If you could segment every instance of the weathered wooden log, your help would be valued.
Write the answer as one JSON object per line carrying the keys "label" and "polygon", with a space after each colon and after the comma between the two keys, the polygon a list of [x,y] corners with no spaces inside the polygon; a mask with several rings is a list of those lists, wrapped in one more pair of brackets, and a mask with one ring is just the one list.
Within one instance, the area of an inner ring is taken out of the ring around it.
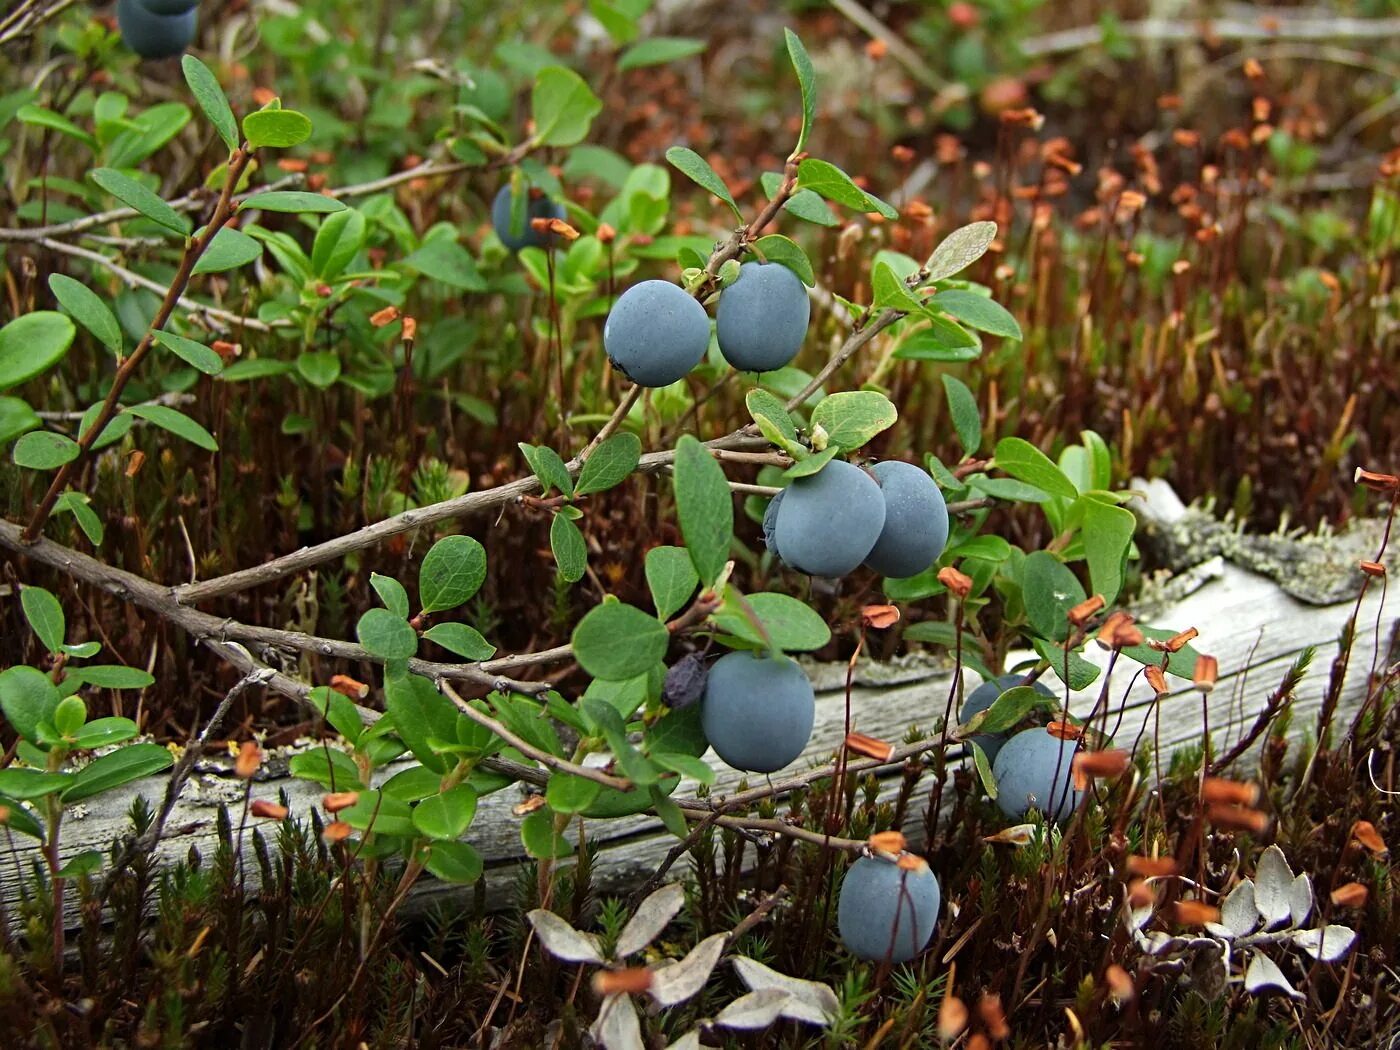
{"label": "weathered wooden log", "polygon": [[[1253,723],[1266,698],[1304,649],[1316,646],[1317,656],[1294,691],[1292,732],[1300,734],[1314,730],[1342,630],[1355,612],[1357,629],[1348,673],[1341,689],[1335,724],[1344,726],[1365,696],[1375,662],[1393,659],[1397,615],[1381,607],[1381,588],[1373,587],[1358,608],[1355,597],[1325,605],[1301,601],[1268,577],[1218,555],[1145,589],[1141,602],[1145,621],[1157,626],[1200,631],[1195,647],[1219,658],[1220,678],[1207,703],[1214,753],[1223,754]],[[850,699],[854,729],[898,743],[912,724],[930,732],[944,713],[953,682],[947,660],[917,654],[882,663],[859,662]],[[229,806],[237,817],[246,784],[208,762],[191,778],[170,817],[158,855],[165,862],[185,857],[192,846],[208,852],[214,847],[217,806]],[[587,824],[588,839],[601,847],[594,878],[601,887],[618,889],[644,881],[675,842],[655,818],[639,816]],[[517,784],[482,799],[467,838],[485,858],[487,906],[505,905],[524,857],[515,808],[527,790]],[[65,822],[61,853],[66,857],[90,849],[107,850],[114,837],[129,830],[126,817],[133,796],[140,793],[157,806],[166,786],[163,777],[153,777],[73,808]],[[847,667],[843,664],[812,664],[808,668],[817,689],[817,717],[810,745],[788,772],[827,764],[844,735]],[[1143,746],[1153,746],[1154,696],[1135,663],[1120,659],[1107,686],[1111,710],[1124,712],[1118,741],[1130,747],[1146,724]],[[1164,757],[1177,746],[1201,742],[1203,713],[1199,693],[1184,679],[1170,679],[1173,692],[1162,700],[1158,744]],[[286,775],[287,752],[277,753],[254,786],[252,798],[274,800],[284,791],[294,814],[304,816],[321,802],[321,787]],[[1190,515],[1167,489],[1149,489],[1142,513],[1149,543],[1154,532],[1188,529]],[[0,897],[15,900],[19,875],[39,859],[36,843],[14,836],[19,863],[0,865]],[[734,792],[743,778],[710,753],[706,758],[717,770],[712,797]],[[414,894],[416,906],[464,892],[424,876]],[[1088,690],[1068,697],[1072,713],[1087,716],[1104,687],[1102,678]],[[899,789],[900,770],[885,770],[882,796],[892,798]],[[916,839],[922,823],[921,806],[910,807],[908,833]],[[1106,667],[1108,654],[1090,645],[1085,658]],[[380,772],[383,780],[410,764],[400,760]],[[677,798],[693,794],[693,781],[678,787]]]}

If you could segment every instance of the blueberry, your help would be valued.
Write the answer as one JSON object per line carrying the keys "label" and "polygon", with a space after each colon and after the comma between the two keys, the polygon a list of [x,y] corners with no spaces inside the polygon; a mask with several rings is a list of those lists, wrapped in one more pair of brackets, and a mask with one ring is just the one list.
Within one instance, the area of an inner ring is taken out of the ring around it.
{"label": "blueberry", "polygon": [[745,371],[766,372],[784,367],[795,357],[805,337],[810,317],[810,303],[803,284],[793,271],[778,263],[747,262],[742,265],[738,279],[721,293],[716,313],[717,341],[722,354],[734,368]]}
{"label": "blueberry", "polygon": [[879,538],[866,560],[868,567],[887,577],[902,578],[913,576],[929,568],[943,551],[948,538],[949,522],[946,504],[938,485],[927,472],[909,463],[891,460],[874,464],[870,469],[881,487],[886,502],[886,520]]}
{"label": "blueberry", "polygon": [[747,651],[734,651],[720,658],[710,669],[701,706],[702,731],[717,755],[735,769],[769,774],[788,765],[800,755],[809,742],[816,712],[813,687],[801,667],[786,656],[756,655]]}
{"label": "blueberry", "polygon": [[154,59],[165,58],[181,54],[194,40],[197,26],[197,11],[194,6],[180,14],[166,14],[156,13],[144,6],[140,0],[118,0],[116,11],[119,29],[124,43],[141,57]]}
{"label": "blueberry", "polygon": [[1001,748],[993,767],[998,794],[997,804],[1008,817],[1019,820],[1032,808],[1039,810],[1049,819],[1060,821],[1072,814],[1079,804],[1081,792],[1074,790],[1071,765],[1078,741],[1061,739],[1038,727],[1021,732],[1010,738]]}
{"label": "blueberry", "polygon": [[151,13],[163,15],[175,15],[182,14],[197,7],[199,0],[139,0],[140,4]]}
{"label": "blueberry", "polygon": [[930,941],[937,921],[941,900],[940,886],[936,877],[926,866],[917,871],[906,871],[893,862],[879,857],[862,857],[848,869],[841,887],[838,909],[838,927],[842,941],[852,954],[864,960],[878,961],[888,958],[893,963],[905,962],[917,956]]}
{"label": "blueberry", "polygon": [[781,490],[770,501],[765,511],[762,524],[765,547],[774,557],[782,558],[777,546],[775,535],[777,515],[781,501],[786,490]]}
{"label": "blueberry", "polygon": [[673,711],[689,707],[699,701],[703,695],[708,671],[704,658],[700,653],[690,653],[683,657],[667,670],[662,691],[662,699]]}
{"label": "blueberry", "polygon": [[[979,713],[990,708],[1002,693],[1022,683],[1025,676],[1018,674],[1006,674],[984,683],[967,695],[959,715],[959,724],[965,724]],[[980,734],[971,738],[983,751],[989,762],[993,762],[1008,736],[1005,732]],[[1056,695],[1042,682],[1038,680],[1032,685],[1035,690],[1051,698]]]}
{"label": "blueberry", "polygon": [[551,236],[535,231],[531,225],[531,219],[565,219],[566,211],[562,205],[545,196],[532,197],[528,202],[522,228],[518,236],[512,233],[511,221],[513,206],[512,185],[508,182],[501,187],[493,201],[491,212],[492,225],[498,237],[509,250],[517,251],[526,246],[545,247],[549,242]]}
{"label": "blueberry", "polygon": [[648,280],[629,288],[618,300],[608,315],[604,329],[604,343],[608,356],[615,366],[634,382],[643,387],[663,387],[682,379],[704,356],[710,340],[709,317],[698,301],[678,286],[662,280]]}
{"label": "blueberry", "polygon": [[885,501],[878,484],[867,472],[843,460],[833,460],[816,474],[796,479],[785,490],[774,520],[773,537],[784,561],[793,569],[813,576],[836,577],[853,571],[867,558],[879,537],[886,518]]}

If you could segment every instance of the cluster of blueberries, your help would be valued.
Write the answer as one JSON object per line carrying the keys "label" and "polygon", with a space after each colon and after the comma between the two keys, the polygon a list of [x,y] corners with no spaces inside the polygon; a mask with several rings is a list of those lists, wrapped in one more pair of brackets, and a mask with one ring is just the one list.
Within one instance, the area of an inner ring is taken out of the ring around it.
{"label": "cluster of blueberries", "polygon": [[116,14],[122,39],[133,51],[144,58],[157,59],[180,55],[194,40],[197,27],[197,0],[117,0]]}

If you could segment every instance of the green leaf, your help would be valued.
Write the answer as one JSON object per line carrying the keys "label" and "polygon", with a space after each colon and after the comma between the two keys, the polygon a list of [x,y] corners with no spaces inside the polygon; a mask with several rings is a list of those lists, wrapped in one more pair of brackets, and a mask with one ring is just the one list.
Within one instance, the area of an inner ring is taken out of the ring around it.
{"label": "green leaf", "polygon": [[30,469],[43,470],[55,469],[77,458],[80,451],[79,444],[66,436],[48,431],[32,431],[23,435],[15,442],[12,452],[12,458],[16,465]]}
{"label": "green leaf", "polygon": [[64,314],[54,311],[31,311],[0,327],[0,391],[8,389],[39,375],[63,358],[73,341],[76,331],[72,321]]}
{"label": "green leaf", "polygon": [[85,495],[69,489],[61,495],[55,505],[55,512],[65,512],[72,513],[83,532],[94,546],[100,546],[104,537],[104,529],[101,521],[89,506],[89,499]]}
{"label": "green leaf", "polygon": [[436,841],[431,845],[425,865],[426,870],[435,877],[446,882],[465,885],[475,884],[481,877],[484,870],[484,863],[478,851],[468,843],[456,841]]}
{"label": "green leaf", "polygon": [[385,708],[392,717],[396,732],[421,764],[439,774],[447,773],[449,766],[448,760],[429,744],[430,739],[455,739],[457,722],[462,718],[451,701],[436,690],[430,681],[417,674],[389,675],[384,683]]}
{"label": "green leaf", "polygon": [[140,669],[118,665],[90,665],[68,669],[69,676],[86,684],[101,688],[120,690],[147,688],[155,683],[152,674]]}
{"label": "green leaf", "polygon": [[311,135],[313,128],[311,120],[302,113],[287,109],[264,109],[247,114],[242,121],[243,135],[251,148],[288,148],[305,142]]}
{"label": "green leaf", "polygon": [[531,105],[535,128],[532,141],[540,145],[570,146],[579,142],[586,136],[593,119],[602,110],[602,102],[578,74],[564,66],[547,66],[537,73],[533,89]]}
{"label": "green leaf", "polygon": [[799,478],[813,475],[819,472],[833,459],[841,453],[842,447],[836,443],[832,443],[824,450],[815,454],[810,454],[798,459],[793,465],[782,472],[782,478],[789,480],[794,480]]}
{"label": "green leaf", "polygon": [[60,653],[64,644],[66,631],[66,619],[59,601],[50,591],[38,586],[23,585],[20,594],[22,609],[30,626],[48,651],[53,654]]}
{"label": "green leaf", "polygon": [[725,203],[741,222],[742,214],[727,186],[714,170],[698,153],[686,147],[674,146],[665,151],[666,160],[693,181]]}
{"label": "green leaf", "polygon": [[997,797],[997,785],[992,771],[991,764],[981,746],[973,739],[969,739],[967,743],[972,752],[975,767],[984,789],[989,799],[995,801]]}
{"label": "green leaf", "polygon": [[436,625],[425,632],[423,637],[470,661],[479,662],[489,659],[496,651],[496,647],[490,643],[474,627],[453,621]]}
{"label": "green leaf", "polygon": [[688,837],[689,829],[684,813],[679,806],[658,787],[654,785],[649,788],[651,799],[651,807],[668,831],[678,839],[684,840]]}
{"label": "green leaf", "polygon": [[48,281],[50,289],[64,309],[105,346],[116,354],[121,354],[124,345],[120,326],[115,316],[103,300],[85,285],[63,274],[51,274]]}
{"label": "green leaf", "polygon": [[73,803],[123,785],[137,779],[163,771],[173,765],[173,755],[165,748],[152,743],[135,743],[97,758],[77,772],[72,781],[60,796],[65,803]]}
{"label": "green leaf", "polygon": [[954,231],[940,243],[925,264],[926,282],[936,282],[951,277],[965,269],[985,254],[997,236],[998,228],[996,222],[980,221],[962,227]]}
{"label": "green leaf", "polygon": [[688,755],[695,757],[702,757],[710,746],[704,734],[701,716],[701,705],[696,704],[682,710],[669,711],[645,731],[644,743],[649,752]]}
{"label": "green leaf", "polygon": [[602,790],[602,786],[596,782],[576,775],[562,772],[556,772],[551,774],[547,784],[545,796],[550,808],[559,813],[569,814],[581,812],[594,802]]}
{"label": "green leaf", "polygon": [[424,558],[420,570],[419,588],[423,613],[446,610],[463,604],[476,594],[486,577],[487,561],[484,549],[478,541],[469,536],[455,535],[437,541]]}
{"label": "green leaf", "polygon": [[1075,500],[1078,496],[1078,491],[1070,480],[1043,452],[1021,438],[1009,437],[997,442],[994,453],[995,465],[1006,473],[1049,494]]}
{"label": "green leaf", "polygon": [[102,854],[96,850],[86,850],[70,858],[57,873],[58,877],[68,879],[89,876],[100,869],[102,864]]}
{"label": "green leaf", "polygon": [[765,437],[772,443],[783,449],[796,458],[806,455],[808,451],[799,442],[796,429],[784,404],[778,397],[766,390],[755,388],[747,393],[745,401],[751,416]]}
{"label": "green leaf", "polygon": [[63,652],[77,659],[86,659],[97,654],[101,649],[101,643],[94,641],[89,641],[84,643],[72,644],[65,644],[61,647]]}
{"label": "green leaf", "polygon": [[1035,551],[1026,557],[1022,571],[1022,592],[1028,618],[1033,628],[1042,636],[1057,641],[1062,641],[1067,637],[1070,625],[1066,617],[1069,610],[1086,598],[1082,585],[1073,572],[1053,555],[1045,551]]}
{"label": "green leaf", "polygon": [[354,258],[365,244],[367,236],[367,221],[363,213],[356,209],[349,208],[327,216],[322,222],[315,236],[311,259],[312,267],[318,277],[325,281],[334,280]]}
{"label": "green leaf", "polygon": [[975,394],[960,380],[946,373],[941,377],[954,427],[966,456],[972,457],[980,447],[982,439],[982,425]]}
{"label": "green leaf", "polygon": [[409,659],[417,653],[418,637],[412,626],[403,618],[384,608],[371,608],[357,622],[356,632],[361,645],[372,654],[384,659]]}
{"label": "green leaf", "polygon": [[585,575],[587,563],[587,547],[583,534],[575,523],[565,514],[556,512],[551,520],[550,537],[551,549],[555,559],[560,577],[569,583],[577,582]]}
{"label": "green leaf", "polygon": [[137,725],[132,720],[121,717],[101,717],[88,722],[74,735],[74,746],[79,749],[89,750],[124,742],[135,737],[139,731]]}
{"label": "green leaf", "polygon": [[683,547],[669,546],[659,546],[648,550],[645,556],[645,574],[658,616],[661,620],[667,620],[685,606],[694,593],[700,581],[688,552]]}
{"label": "green leaf", "polygon": [[205,273],[229,271],[251,263],[261,255],[262,245],[252,237],[235,229],[224,227],[217,231],[193,268],[192,273],[196,275]]}
{"label": "green leaf", "polygon": [[186,54],[182,59],[182,69],[187,83],[204,113],[230,151],[238,148],[238,131],[235,119],[227,99],[216,78],[206,65],[194,56]]}
{"label": "green leaf", "polygon": [[676,61],[703,52],[706,46],[705,40],[677,37],[653,37],[635,44],[625,50],[618,59],[617,70],[622,71]]}
{"label": "green leaf", "polygon": [[1124,569],[1136,527],[1136,519],[1131,512],[1121,507],[1099,501],[1091,497],[1081,497],[1083,512],[1082,536],[1092,589],[1111,606],[1122,588]]}
{"label": "green leaf", "polygon": [[[1173,676],[1189,680],[1193,678],[1195,666],[1200,654],[1193,646],[1186,645],[1177,652],[1170,654],[1165,671]],[[1122,655],[1145,665],[1161,666],[1164,656],[1169,655],[1151,648],[1145,641],[1142,645],[1121,649]],[[1180,632],[1174,630],[1149,627],[1140,623],[1136,625],[1148,640],[1166,641]]]}
{"label": "green leaf", "polygon": [[1065,649],[1048,640],[1040,638],[1031,638],[1032,643],[1036,651],[1048,664],[1055,676],[1063,682],[1068,678],[1067,684],[1075,691],[1086,689],[1099,677],[1101,670],[1098,666],[1088,661],[1077,650],[1069,650],[1067,662]]}
{"label": "green leaf", "polygon": [[199,447],[212,452],[218,451],[218,445],[212,434],[201,425],[179,411],[164,405],[147,403],[128,407],[125,411],[136,417],[144,419],[179,437]]}
{"label": "green leaf", "polygon": [[617,485],[627,478],[638,465],[642,449],[640,439],[633,433],[620,433],[612,436],[595,448],[583,465],[574,492],[575,497],[606,490]]}
{"label": "green leaf", "polygon": [[676,450],[674,482],[678,516],[687,549],[702,583],[713,584],[724,571],[733,535],[733,501],[723,470],[708,449],[688,433],[680,438]]}
{"label": "green leaf", "polygon": [[12,768],[0,769],[0,792],[16,799],[28,801],[39,799],[63,790],[73,779],[70,774],[48,772],[38,769]]}
{"label": "green leaf", "polygon": [[900,342],[894,354],[895,359],[959,363],[977,359],[983,352],[978,338],[965,330],[947,317],[925,313],[924,318],[927,324],[914,330]]}
{"label": "green leaf", "polygon": [[585,671],[592,676],[612,680],[630,679],[647,671],[664,657],[669,646],[670,634],[660,620],[630,605],[609,601],[595,607],[579,622],[572,635],[573,654]]}
{"label": "green leaf", "polygon": [[798,140],[793,152],[794,156],[804,151],[809,134],[815,120],[816,102],[816,74],[808,53],[797,34],[786,27],[784,31],[786,47],[801,89],[803,117]]}
{"label": "green leaf", "polygon": [[554,830],[554,813],[548,806],[544,806],[527,815],[521,822],[520,829],[522,843],[529,856],[538,859],[557,859],[571,855],[574,849],[563,836]]}
{"label": "green leaf", "polygon": [[437,236],[427,241],[416,251],[403,260],[402,264],[431,279],[464,291],[485,291],[489,286],[478,270],[476,260],[465,248],[449,237]]}
{"label": "green leaf", "polygon": [[298,374],[314,387],[321,390],[327,389],[335,383],[342,373],[342,365],[339,355],[334,351],[315,351],[299,354],[295,364]]}
{"label": "green leaf", "polygon": [[323,686],[313,688],[310,692],[308,698],[313,707],[317,709],[331,726],[353,745],[358,742],[365,728],[358,711],[350,698],[336,690]]}
{"label": "green leaf", "polygon": [[266,191],[246,197],[239,206],[240,211],[257,209],[267,211],[286,213],[333,213],[345,210],[347,206],[343,202],[319,193],[303,191]]}
{"label": "green leaf", "polygon": [[802,601],[784,594],[767,592],[743,597],[732,587],[728,587],[723,605],[711,616],[716,629],[753,645],[766,648],[769,644],[743,609],[744,602],[763,626],[773,646],[784,651],[808,651],[823,648],[831,640],[831,631],[821,616]]}
{"label": "green leaf", "polygon": [[888,204],[859,188],[843,170],[828,162],[814,158],[807,158],[800,162],[798,170],[798,187],[811,190],[828,199],[864,213],[875,212],[890,220],[898,219],[898,212]]}
{"label": "green leaf", "polygon": [[532,471],[540,481],[542,495],[547,496],[552,488],[557,488],[564,497],[571,497],[573,493],[573,483],[563,459],[552,448],[519,443],[520,448]]}
{"label": "green leaf", "polygon": [[217,375],[223,371],[224,363],[219,354],[204,344],[164,330],[158,330],[155,334],[155,340],[182,360],[204,374]]}
{"label": "green leaf", "polygon": [[968,486],[981,494],[995,498],[1015,502],[1046,503],[1052,498],[1041,489],[1010,478],[989,478],[984,475],[974,474],[967,479]]}
{"label": "green leaf", "polygon": [[872,306],[876,308],[889,308],[905,312],[917,312],[923,310],[923,304],[886,261],[877,261],[872,270],[871,288],[872,292]]}
{"label": "green leaf", "polygon": [[47,128],[79,141],[96,150],[99,144],[94,137],[63,116],[51,110],[32,104],[25,104],[16,111],[16,117],[24,124]]}
{"label": "green leaf", "polygon": [[15,732],[31,743],[36,743],[38,724],[51,720],[53,711],[60,701],[59,692],[51,680],[38,669],[24,665],[16,665],[0,673],[0,709]]}
{"label": "green leaf", "polygon": [[648,753],[652,761],[666,769],[695,780],[707,786],[715,782],[715,769],[702,760],[688,755],[652,751]]}
{"label": "green leaf", "polygon": [[42,420],[26,401],[13,397],[0,397],[0,444],[5,444],[22,434],[42,426]]}
{"label": "green leaf", "polygon": [[89,178],[107,192],[140,214],[179,235],[186,236],[190,231],[189,219],[175,210],[164,200],[140,183],[112,168],[97,168],[89,173]]}
{"label": "green leaf", "polygon": [[351,758],[338,748],[318,748],[312,751],[296,754],[289,760],[288,767],[293,776],[318,783],[329,790],[337,791],[352,790],[360,786],[358,769]]}
{"label": "green leaf", "polygon": [[979,730],[985,733],[1002,733],[1010,730],[1016,726],[1038,707],[1055,705],[1056,701],[1032,687],[1026,686],[1016,686],[1003,692],[986,711]]}
{"label": "green leaf", "polygon": [[898,417],[897,409],[887,397],[875,391],[848,391],[831,395],[821,401],[812,413],[812,427],[820,426],[827,432],[829,444],[836,444],[847,451],[861,447],[874,437],[894,424]]}
{"label": "green leaf", "polygon": [[970,291],[954,289],[936,294],[930,301],[934,307],[944,310],[968,326],[995,335],[1019,340],[1023,338],[1022,329],[1014,317],[1003,307],[990,298]]}
{"label": "green leaf", "polygon": [[0,805],[9,811],[4,825],[9,831],[18,832],[40,841],[44,839],[43,828],[30,811],[21,806],[16,799],[0,794]]}
{"label": "green leaf", "polygon": [[371,586],[389,611],[401,618],[408,619],[410,612],[410,605],[408,593],[401,583],[391,577],[375,572],[371,572],[370,580]]}
{"label": "green leaf", "polygon": [[412,819],[414,826],[422,834],[435,840],[452,840],[460,838],[470,825],[477,809],[477,793],[466,784],[459,784],[443,792],[424,798],[413,808]]}
{"label": "green leaf", "polygon": [[61,737],[71,737],[85,724],[87,716],[86,705],[81,698],[74,694],[63,698],[55,708],[51,719],[53,726]]}
{"label": "green leaf", "polygon": [[782,235],[774,234],[759,238],[753,245],[754,251],[769,262],[783,265],[793,271],[806,286],[811,287],[815,286],[815,275],[810,261],[804,250],[792,240]]}
{"label": "green leaf", "polygon": [[359,797],[354,803],[337,814],[337,819],[362,832],[409,838],[416,837],[417,832],[408,803],[384,794],[379,790],[367,790],[357,788]]}

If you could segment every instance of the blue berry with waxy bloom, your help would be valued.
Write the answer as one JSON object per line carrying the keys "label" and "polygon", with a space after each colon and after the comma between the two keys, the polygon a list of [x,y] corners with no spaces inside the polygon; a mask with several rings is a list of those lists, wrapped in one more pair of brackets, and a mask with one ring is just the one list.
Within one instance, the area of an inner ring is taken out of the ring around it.
{"label": "blue berry with waxy bloom", "polygon": [[[993,680],[984,682],[967,695],[959,715],[959,724],[966,724],[976,715],[990,708],[1002,693],[1021,684],[1025,676],[1013,673],[1002,675]],[[1007,732],[974,735],[971,739],[982,749],[989,762],[993,762],[1008,737]],[[1051,699],[1056,695],[1042,682],[1038,680],[1032,685],[1034,689]]]}
{"label": "blue berry with waxy bloom", "polygon": [[517,251],[526,246],[543,247],[550,243],[550,234],[537,232],[531,224],[534,219],[564,219],[567,213],[563,206],[545,195],[531,195],[527,203],[521,229],[516,232],[512,231],[513,196],[511,183],[507,182],[498,192],[493,201],[491,211],[492,225],[498,237],[509,250]]}
{"label": "blue berry with waxy bloom", "polygon": [[173,15],[182,14],[195,8],[198,4],[198,0],[139,0],[142,6],[152,13],[164,15]]}
{"label": "blue berry with waxy bloom", "polygon": [[783,491],[781,504],[775,513],[772,537],[783,561],[793,569],[813,576],[838,577],[855,570],[869,555],[885,526],[886,504],[878,482],[863,469],[841,460],[832,460],[816,474],[796,479]]}
{"label": "blue berry with waxy bloom", "polygon": [[704,357],[710,338],[709,317],[697,300],[678,286],[662,280],[647,280],[629,288],[612,307],[604,326],[604,343],[607,354],[613,365],[639,386],[651,388],[664,387],[685,377]]}
{"label": "blue berry with waxy bloom", "polygon": [[172,57],[181,54],[194,40],[197,28],[197,10],[193,6],[181,13],[165,14],[152,11],[139,0],[118,0],[116,12],[118,24],[123,42],[133,51],[144,58],[155,59]]}
{"label": "blue berry with waxy bloom", "polygon": [[701,704],[702,729],[714,752],[733,768],[767,774],[783,768],[800,756],[810,740],[815,714],[815,692],[805,672],[795,661],[784,655],[759,655],[746,651],[732,651],[716,661],[709,671]]}
{"label": "blue berry with waxy bloom", "polygon": [[765,372],[785,367],[795,357],[805,338],[810,318],[810,303],[803,283],[791,269],[778,263],[747,262],[742,265],[738,279],[722,291],[716,311],[716,333],[720,352],[734,368],[744,371]]}
{"label": "blue berry with waxy bloom", "polygon": [[865,562],[870,568],[887,577],[904,578],[916,575],[928,569],[942,553],[948,539],[949,521],[946,503],[937,484],[927,472],[909,463],[892,460],[873,464],[869,469],[880,486],[886,502],[886,516],[883,531]]}
{"label": "blue berry with waxy bloom", "polygon": [[1038,810],[1049,819],[1057,822],[1070,816],[1080,803],[1081,793],[1074,788],[1072,767],[1077,741],[1061,739],[1043,728],[1032,728],[1016,734],[1002,746],[993,765],[993,774],[997,787],[999,808],[1011,819],[1021,819],[1032,809]]}
{"label": "blue berry with waxy bloom", "polygon": [[838,907],[838,924],[841,940],[852,954],[863,960],[901,963],[916,957],[928,944],[936,926],[941,900],[939,881],[926,864],[908,871],[895,862],[878,856],[860,858],[847,870],[841,888]]}

